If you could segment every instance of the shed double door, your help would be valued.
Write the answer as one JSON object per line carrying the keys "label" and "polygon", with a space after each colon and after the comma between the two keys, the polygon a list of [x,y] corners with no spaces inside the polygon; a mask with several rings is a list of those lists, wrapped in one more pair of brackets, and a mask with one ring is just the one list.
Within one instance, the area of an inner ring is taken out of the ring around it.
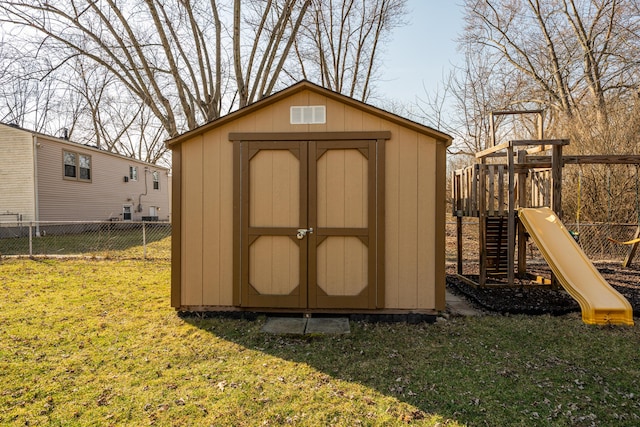
{"label": "shed double door", "polygon": [[240,214],[241,231],[237,265],[240,273],[240,306],[261,308],[371,309],[383,306],[382,282],[378,280],[383,253],[380,247],[380,194],[378,148],[382,143],[376,140],[327,140],[323,141],[242,141],[239,148]]}

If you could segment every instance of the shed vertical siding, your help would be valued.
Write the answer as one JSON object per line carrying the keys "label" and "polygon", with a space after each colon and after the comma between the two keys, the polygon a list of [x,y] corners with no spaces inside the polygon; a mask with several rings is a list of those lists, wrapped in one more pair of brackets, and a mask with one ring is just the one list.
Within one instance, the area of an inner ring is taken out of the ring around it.
{"label": "shed vertical siding", "polygon": [[419,307],[436,307],[435,290],[437,281],[436,272],[436,261],[438,252],[444,252],[444,247],[439,247],[436,240],[437,218],[436,212],[439,208],[436,197],[437,169],[435,160],[437,145],[418,133],[417,138],[417,191],[416,195],[417,205],[417,226],[416,230],[417,242],[417,274],[416,278],[417,290],[417,302]]}
{"label": "shed vertical siding", "polygon": [[385,307],[399,307],[399,290],[398,286],[399,274],[399,250],[401,245],[400,238],[400,234],[398,229],[400,222],[399,197],[400,180],[399,169],[400,151],[397,137],[398,127],[394,126],[391,130],[393,138],[385,143],[385,158],[386,162],[385,169],[385,254]]}
{"label": "shed vertical siding", "polygon": [[[31,134],[22,130],[14,128],[10,126],[0,125],[0,210],[0,214],[21,214],[24,221],[35,221],[35,200],[34,177],[33,142]],[[2,215],[0,220],[7,221],[16,221],[16,216]]]}
{"label": "shed vertical siding", "polygon": [[183,176],[182,172],[183,162],[183,155],[182,157],[183,145],[175,147],[172,151],[172,175],[170,191],[171,197],[171,219],[172,223],[171,232],[171,252],[172,256],[171,271],[171,307],[178,307],[182,305],[182,294],[186,289],[186,285],[183,280],[183,273],[184,269],[182,256],[183,250],[182,223],[187,218],[183,216],[182,210],[183,190],[182,186]]}
{"label": "shed vertical siding", "polygon": [[[254,129],[254,124],[249,120],[240,120],[230,126],[225,126],[215,132],[209,132],[203,135],[203,154],[201,158],[204,162],[202,201],[204,220],[202,225],[203,229],[202,237],[203,253],[201,262],[203,262],[202,272],[205,284],[202,301],[198,304],[216,306],[233,306],[233,245],[234,241],[233,228],[233,145],[228,139],[228,133],[233,131],[239,127]],[[190,192],[191,190],[185,187],[183,191]],[[184,241],[184,245],[189,245],[189,241]]]}
{"label": "shed vertical siding", "polygon": [[203,277],[203,223],[204,219],[203,204],[203,137],[201,135],[182,147],[182,158],[183,162],[182,175],[182,198],[181,209],[182,214],[181,233],[182,237],[187,244],[182,246],[182,266],[183,282],[189,286],[183,287],[182,304],[195,306],[203,304],[203,285],[205,280],[211,287],[211,277]]}
{"label": "shed vertical siding", "polygon": [[207,216],[202,225],[202,247],[203,277],[206,278],[202,296],[202,305],[231,305],[231,297],[225,304],[223,294],[225,289],[230,288],[230,285],[224,286],[224,278],[225,270],[230,273],[230,268],[224,263],[232,263],[232,259],[224,256],[223,243],[226,237],[223,222],[225,218],[225,196],[229,191],[223,180],[224,173],[223,166],[225,162],[221,159],[225,150],[229,144],[220,143],[219,134],[205,134],[203,138],[203,158],[207,159],[207,167],[203,169],[203,187],[202,198],[203,214]]}
{"label": "shed vertical siding", "polygon": [[441,246],[436,240],[437,228],[444,227],[444,222],[440,223],[436,222],[438,209],[444,209],[444,199],[440,203],[436,199],[436,176],[444,171],[439,170],[436,163],[438,146],[435,140],[400,126],[393,125],[392,132],[393,138],[386,143],[386,254],[386,285],[385,304],[386,308],[436,309],[436,288],[445,284],[436,276],[436,262],[439,252],[444,252],[444,241]]}
{"label": "shed vertical siding", "polygon": [[198,137],[192,142],[182,145],[181,160],[182,179],[181,184],[181,235],[181,274],[180,278],[182,291],[181,304],[187,306],[233,306],[233,145],[228,139],[228,133],[238,129],[255,129],[254,119],[262,120],[263,126],[267,126],[268,117],[252,117],[207,133]]}
{"label": "shed vertical siding", "polygon": [[[398,209],[399,213],[398,237],[399,241],[398,253],[398,275],[396,280],[399,297],[398,301],[399,307],[418,308],[418,280],[417,273],[419,256],[418,251],[418,220],[419,216],[418,207],[418,143],[416,133],[399,127],[397,134],[399,154],[398,170],[394,172],[399,174],[399,190],[398,205],[393,208]],[[424,243],[429,245],[428,241]]]}

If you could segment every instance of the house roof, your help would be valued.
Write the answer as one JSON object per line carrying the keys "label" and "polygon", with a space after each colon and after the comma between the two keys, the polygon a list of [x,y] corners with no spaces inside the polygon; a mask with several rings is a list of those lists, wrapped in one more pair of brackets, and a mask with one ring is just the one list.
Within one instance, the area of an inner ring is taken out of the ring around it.
{"label": "house roof", "polygon": [[38,138],[42,138],[60,143],[65,144],[71,147],[81,147],[81,148],[97,152],[110,156],[116,157],[141,164],[152,166],[157,169],[169,170],[169,168],[130,157],[104,150],[97,147],[84,144],[57,137],[26,129],[14,124],[8,124],[0,122],[0,126],[5,126],[14,129],[22,131]]}
{"label": "house roof", "polygon": [[256,111],[302,91],[307,90],[313,92],[342,103],[410,129],[429,136],[449,146],[453,140],[451,136],[435,129],[378,108],[333,91],[322,87],[308,81],[303,80],[283,90],[275,93],[256,102],[210,122],[176,137],[166,141],[167,147],[171,148],[191,138],[202,134],[239,118],[250,114]]}

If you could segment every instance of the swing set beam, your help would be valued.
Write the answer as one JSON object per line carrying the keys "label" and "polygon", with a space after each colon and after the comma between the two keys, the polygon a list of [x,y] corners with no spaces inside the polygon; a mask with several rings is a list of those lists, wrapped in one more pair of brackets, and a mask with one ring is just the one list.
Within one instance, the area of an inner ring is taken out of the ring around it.
{"label": "swing set beam", "polygon": [[[608,165],[617,164],[640,165],[640,155],[563,155],[562,162],[563,166],[569,164],[575,164],[579,165],[586,164],[599,164]],[[537,156],[535,161],[542,163],[548,163],[552,160],[550,156]]]}

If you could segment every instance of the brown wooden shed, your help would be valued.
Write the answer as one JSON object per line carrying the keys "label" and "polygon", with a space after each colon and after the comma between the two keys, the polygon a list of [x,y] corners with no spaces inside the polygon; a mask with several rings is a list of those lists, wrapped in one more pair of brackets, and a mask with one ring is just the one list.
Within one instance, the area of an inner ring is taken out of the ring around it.
{"label": "brown wooden shed", "polygon": [[167,142],[173,153],[172,306],[181,311],[249,310],[254,311],[287,310],[301,312],[435,313],[445,308],[445,213],[446,147],[452,142],[449,135],[304,81]]}

